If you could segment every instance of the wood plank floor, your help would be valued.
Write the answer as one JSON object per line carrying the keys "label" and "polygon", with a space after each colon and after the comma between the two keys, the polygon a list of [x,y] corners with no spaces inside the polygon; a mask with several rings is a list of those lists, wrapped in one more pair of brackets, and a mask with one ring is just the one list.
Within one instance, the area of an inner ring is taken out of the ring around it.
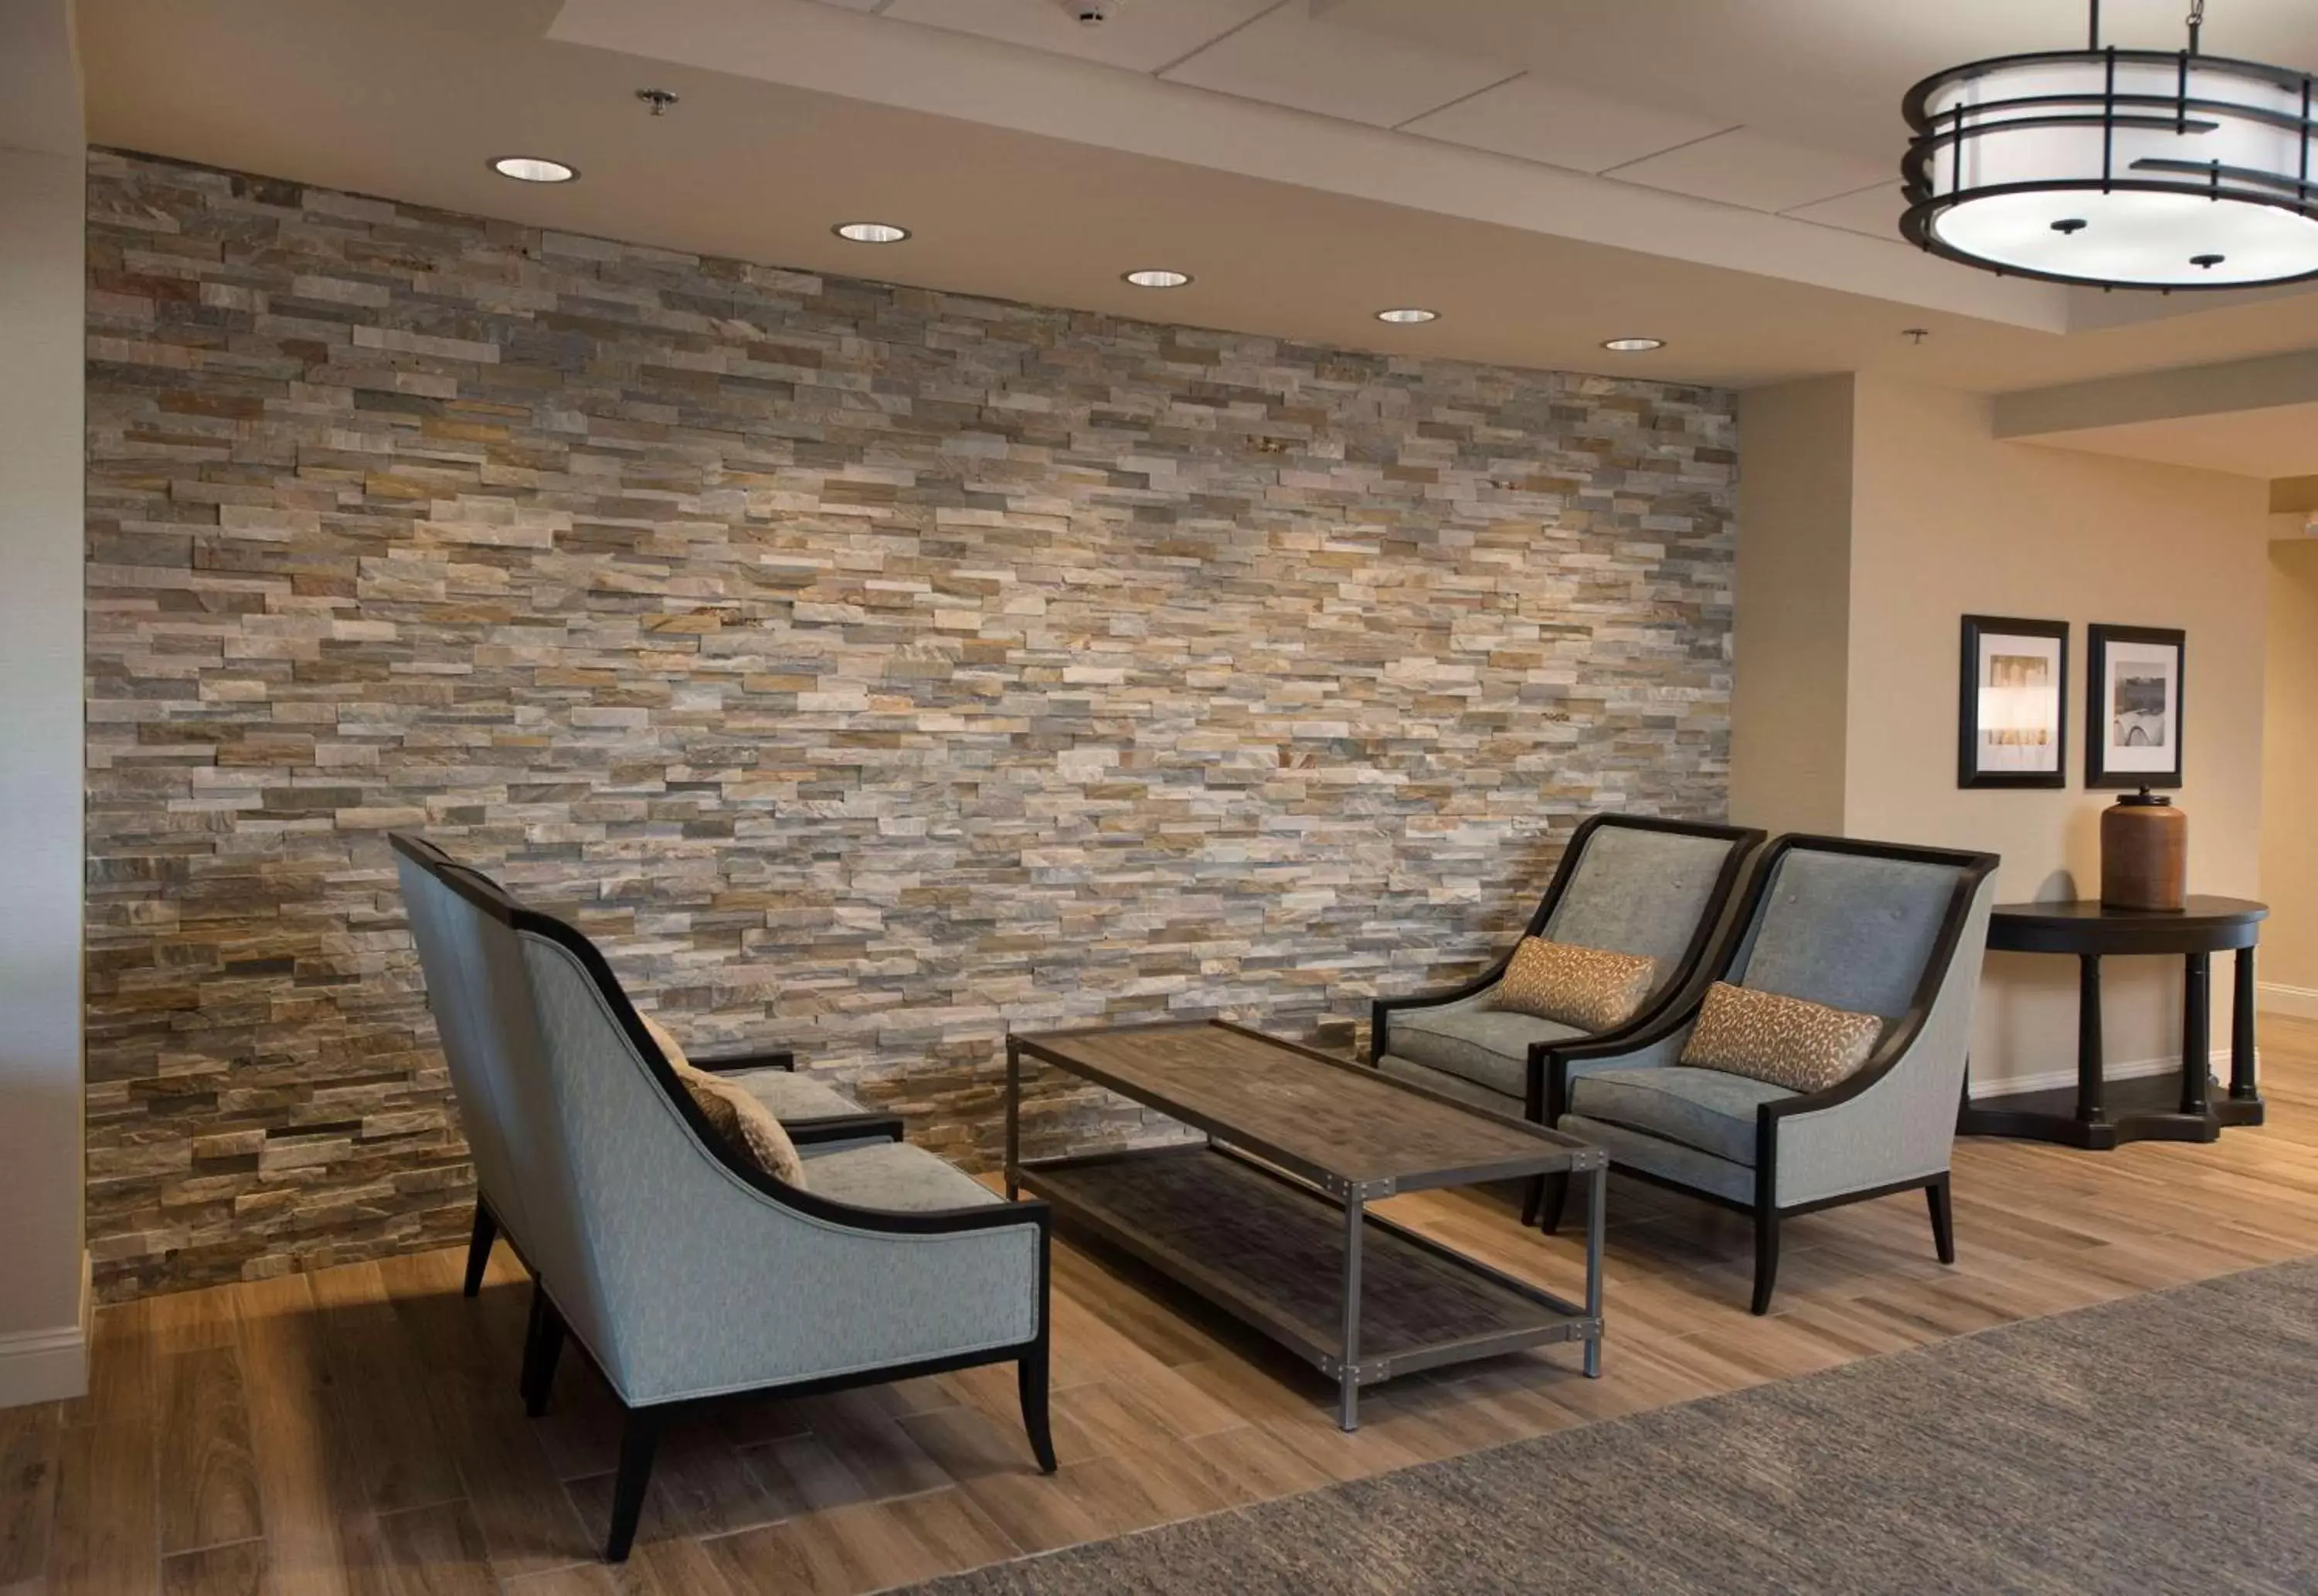
{"label": "wood plank floor", "polygon": [[[720,1596],[868,1591],[1967,1333],[1987,1327],[2318,1251],[2318,1025],[2275,1018],[2265,1034],[2269,1125],[2203,1147],[2140,1144],[2102,1156],[2003,1141],[1960,1143],[1954,1169],[1960,1264],[1940,1268],[1915,1193],[1792,1224],[1774,1315],[1748,1316],[1749,1230],[1738,1217],[1622,1181],[1612,1188],[1605,1378],[1588,1383],[1561,1349],[1417,1377],[1368,1394],[1358,1435],[1334,1430],[1328,1391],[1311,1372],[1132,1270],[1061,1246],[1055,1275],[1056,1476],[1036,1474],[1020,1425],[1011,1368],[980,1370],[820,1399],[743,1405],[678,1429],[664,1447],[634,1558],[619,1571],[592,1561],[608,1510],[615,1412],[584,1357],[567,1356],[550,1416],[526,1420],[514,1389],[526,1293],[504,1253],[479,1304],[458,1297],[459,1256],[436,1252],[132,1303],[100,1314],[91,1394],[77,1402],[0,1412],[0,1596],[229,1596],[262,1591],[285,1596]],[[1577,1242],[1522,1233],[1498,1196],[1461,1192],[1397,1199],[1388,1212],[1507,1269],[1575,1293],[1582,1268]]]}

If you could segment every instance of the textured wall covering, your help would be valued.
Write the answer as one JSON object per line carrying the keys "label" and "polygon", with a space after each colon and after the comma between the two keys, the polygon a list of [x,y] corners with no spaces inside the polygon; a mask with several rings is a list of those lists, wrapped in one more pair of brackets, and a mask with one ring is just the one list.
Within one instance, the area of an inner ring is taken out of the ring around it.
{"label": "textured wall covering", "polygon": [[[419,828],[605,939],[627,978],[696,1043],[776,1037],[913,1116],[920,1140],[987,1159],[1004,1027],[1228,1012],[1292,1032],[1472,964],[1521,912],[1577,819],[1598,806],[1709,816],[1724,805],[1734,429],[1726,393],[1361,354],[876,285],[601,242],[126,157],[93,159],[90,246],[90,1233],[108,1294],[257,1274],[440,1241],[461,1230],[468,1179],[384,843],[390,827]],[[1079,1095],[1047,1105],[1047,1137],[1115,1134],[1134,1114]]]}

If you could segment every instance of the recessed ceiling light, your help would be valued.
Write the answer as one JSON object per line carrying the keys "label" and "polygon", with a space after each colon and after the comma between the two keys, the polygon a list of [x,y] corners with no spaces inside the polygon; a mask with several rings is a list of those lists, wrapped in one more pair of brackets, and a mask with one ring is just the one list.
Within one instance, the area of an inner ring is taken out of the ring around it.
{"label": "recessed ceiling light", "polygon": [[870,221],[858,221],[838,225],[832,229],[837,236],[850,241],[867,244],[889,244],[903,241],[911,237],[910,229],[892,224]]}
{"label": "recessed ceiling light", "polygon": [[541,157],[519,156],[496,157],[490,163],[492,169],[501,175],[522,182],[542,184],[560,184],[574,180],[579,175],[576,168],[563,163]]}
{"label": "recessed ceiling light", "polygon": [[1636,353],[1654,351],[1665,347],[1665,340],[1649,336],[1629,336],[1613,338],[1604,341],[1602,346],[1605,350],[1621,353]]}
{"label": "recessed ceiling light", "polygon": [[1168,269],[1139,269],[1123,273],[1123,281],[1141,288],[1160,289],[1172,288],[1189,284],[1193,280],[1189,273]]}
{"label": "recessed ceiling light", "polygon": [[1438,318],[1440,312],[1428,309],[1411,307],[1384,309],[1376,313],[1377,319],[1392,324],[1415,324],[1430,322]]}

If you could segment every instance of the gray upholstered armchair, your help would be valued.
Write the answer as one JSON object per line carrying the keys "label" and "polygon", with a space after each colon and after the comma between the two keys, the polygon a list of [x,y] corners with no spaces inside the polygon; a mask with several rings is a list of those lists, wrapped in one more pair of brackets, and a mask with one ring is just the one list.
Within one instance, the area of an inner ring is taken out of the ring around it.
{"label": "gray upholstered armchair", "polygon": [[454,1064],[454,1084],[484,1193],[535,1281],[521,1388],[529,1412],[543,1412],[566,1334],[579,1340],[627,1412],[606,1557],[622,1560],[632,1544],[661,1426],[676,1410],[733,1394],[806,1394],[1000,1361],[1018,1363],[1024,1419],[1040,1467],[1056,1466],[1047,1425],[1049,1211],[1041,1202],[1010,1202],[930,1153],[895,1140],[851,1136],[810,1147],[804,1189],[767,1176],[713,1129],[649,1035],[598,950],[574,928],[519,905],[490,882],[410,838],[395,839],[436,1020]]}
{"label": "gray upholstered armchair", "polygon": [[[493,1199],[512,1179],[495,1109],[502,1091],[494,1085],[492,1062],[499,1046],[477,987],[483,970],[483,950],[473,937],[475,928],[457,892],[443,890],[454,876],[512,914],[516,901],[494,879],[455,861],[423,838],[394,833],[391,838],[436,1024],[474,1163],[477,1188],[463,1295],[476,1297],[511,1205]],[[732,1078],[778,1118],[803,1157],[903,1139],[903,1122],[896,1115],[870,1111],[824,1080],[796,1072],[795,1053],[782,1048],[688,1059],[696,1067]],[[508,1239],[519,1259],[524,1256],[521,1238],[510,1233]]]}
{"label": "gray upholstered armchair", "polygon": [[[1388,1074],[1508,1116],[1551,1125],[1567,1106],[1555,1093],[1544,1062],[1552,1045],[1583,1040],[1613,1041],[1649,1027],[1681,997],[1708,951],[1748,857],[1765,838],[1760,829],[1604,813],[1578,826],[1523,935],[1655,958],[1658,965],[1655,988],[1631,1021],[1596,1037],[1567,1025],[1494,1006],[1513,950],[1477,978],[1453,990],[1373,1001],[1369,1061]],[[1532,1183],[1522,1223],[1536,1223],[1544,1183]]]}
{"label": "gray upholstered armchair", "polygon": [[[1568,1105],[1557,1125],[1606,1149],[1615,1170],[1753,1215],[1756,1224],[1755,1314],[1766,1313],[1775,1283],[1781,1219],[1836,1205],[1922,1188],[1927,1191],[1936,1251],[1943,1263],[1954,1260],[1949,1192],[1950,1156],[1985,945],[1996,856],[1792,835],[1767,849],[1729,935],[1683,1000],[1649,1025],[1621,1038],[1552,1046],[1546,1063],[1553,1093]],[[1865,1065],[1837,1087],[1804,1095],[1755,1078],[1678,1063],[1710,981],[1718,980],[1884,1018],[1885,1026]],[[1545,1227],[1557,1224],[1567,1183],[1549,1189]]]}

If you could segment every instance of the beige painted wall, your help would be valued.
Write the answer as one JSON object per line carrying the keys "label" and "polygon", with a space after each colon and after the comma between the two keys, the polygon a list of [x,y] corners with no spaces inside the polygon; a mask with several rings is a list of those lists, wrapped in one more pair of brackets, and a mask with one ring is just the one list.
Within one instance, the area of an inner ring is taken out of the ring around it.
{"label": "beige painted wall", "polygon": [[[1844,701],[1842,829],[1855,836],[1990,849],[2003,855],[2000,900],[2097,893],[2098,813],[2114,797],[2081,786],[2085,627],[2093,621],[2183,628],[2188,632],[2186,788],[2176,796],[2192,820],[2192,890],[2256,897],[2260,891],[2261,727],[2269,512],[2262,481],[1994,439],[1990,398],[1864,377],[1835,380],[1851,390],[1851,457],[1819,462],[1820,503],[1848,489],[1847,641],[1840,682],[1816,689]],[[1963,791],[1954,782],[1959,617],[1971,611],[2071,622],[2069,787],[2051,792]],[[1745,770],[1750,822],[1791,829],[1824,823],[1822,784],[1795,780],[1783,792],[1757,768],[1793,738],[1794,705],[1765,710],[1759,672],[1803,692],[1774,645],[1749,654],[1750,606],[1762,603],[1758,541],[1795,544],[1784,559],[1824,559],[1825,526],[1764,524],[1756,470],[1801,472],[1807,459],[1774,443],[1760,459],[1747,424],[1776,392],[1745,395],[1737,676],[1733,728],[1734,812]],[[2074,1054],[2074,968],[2062,960],[1991,956],[1974,1053],[1975,1084],[2069,1072]],[[2127,1071],[2179,1054],[2179,967],[2169,961],[2118,960],[2108,970],[2107,1027],[2111,1068]],[[1804,489],[1774,483],[1772,507],[1808,501]]]}
{"label": "beige painted wall", "polygon": [[2264,820],[2260,844],[2263,892],[2274,912],[2264,939],[2261,972],[2269,1007],[2318,1018],[2318,829],[2309,820],[2313,794],[2318,793],[2318,538],[2298,536],[2271,543],[2264,758]]}
{"label": "beige painted wall", "polygon": [[[0,809],[6,846],[0,848],[0,1406],[73,1394],[85,1384],[81,1019],[83,538],[83,219],[85,173],[76,95],[57,94],[58,74],[75,83],[66,0],[0,5],[0,555],[8,578],[0,587],[0,725],[8,754],[0,763]],[[54,112],[55,125],[37,123],[34,112]]]}
{"label": "beige painted wall", "polygon": [[1795,830],[1839,832],[1843,827],[1848,671],[1854,382],[1839,374],[1752,390],[1740,395],[1739,428],[1743,447],[1739,516],[1742,528],[1735,579],[1733,725],[1747,729],[1731,746],[1730,811],[1734,822]]}

